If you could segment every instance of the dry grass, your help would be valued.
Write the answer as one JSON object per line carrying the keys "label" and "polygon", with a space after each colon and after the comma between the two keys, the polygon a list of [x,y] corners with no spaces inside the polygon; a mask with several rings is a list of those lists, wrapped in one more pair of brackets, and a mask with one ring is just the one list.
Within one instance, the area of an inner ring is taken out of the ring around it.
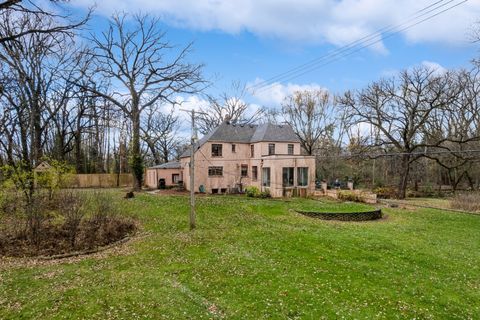
{"label": "dry grass", "polygon": [[465,210],[471,212],[480,212],[480,193],[470,192],[468,193],[460,193],[453,197],[451,201],[451,207],[454,209]]}

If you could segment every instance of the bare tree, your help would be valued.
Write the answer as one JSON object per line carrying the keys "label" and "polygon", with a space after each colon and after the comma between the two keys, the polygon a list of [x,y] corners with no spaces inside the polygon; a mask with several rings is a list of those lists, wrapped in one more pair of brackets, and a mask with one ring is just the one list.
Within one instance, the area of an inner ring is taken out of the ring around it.
{"label": "bare tree", "polygon": [[[63,70],[70,62],[68,53],[73,43],[72,37],[64,34],[39,33],[33,33],[20,38],[15,41],[0,43],[0,60],[2,64],[2,72],[4,78],[10,79],[10,89],[2,92],[2,99],[14,109],[15,116],[14,120],[19,127],[19,139],[21,147],[21,158],[29,167],[39,163],[43,155],[45,130],[57,110],[52,108],[48,113],[49,101],[54,87],[60,85]],[[48,28],[55,23],[51,20],[38,18],[32,20],[27,16],[22,16],[17,19],[0,22],[0,30],[16,30],[18,26],[23,30],[42,28]]]}
{"label": "bare tree", "polygon": [[179,118],[174,114],[173,110],[169,113],[160,113],[156,107],[152,108],[147,108],[146,115],[142,121],[141,132],[142,138],[151,154],[152,158],[154,164],[159,164],[167,162],[170,160],[175,149],[180,140],[177,136],[179,125]]}
{"label": "bare tree", "polygon": [[439,141],[426,142],[422,133],[425,127],[436,111],[448,108],[454,100],[457,92],[452,84],[450,74],[440,75],[433,69],[423,67],[401,72],[398,78],[377,81],[371,84],[366,88],[355,93],[349,92],[339,99],[340,104],[348,110],[351,124],[372,126],[377,129],[379,133],[378,138],[369,145],[373,147],[393,148],[401,157],[398,187],[398,198],[405,198],[411,164],[421,156],[416,152],[423,151],[425,147],[438,145]]}
{"label": "bare tree", "polygon": [[[77,29],[87,23],[90,17],[92,10],[90,10],[85,17],[78,21],[74,22],[69,14],[60,14],[44,9],[37,1],[25,0],[4,0],[0,2],[0,19],[5,20],[15,20],[19,19],[24,22],[27,20],[57,20],[56,24],[32,25],[19,25],[17,24],[15,28],[7,30],[0,28],[0,44],[10,41],[13,41],[25,36],[33,34],[55,34],[64,33],[71,34]],[[68,1],[56,0],[49,1],[56,4]],[[61,8],[57,4],[57,8]]]}
{"label": "bare tree", "polygon": [[217,98],[210,96],[208,97],[209,105],[207,108],[201,108],[198,119],[197,126],[199,130],[202,134],[206,134],[214,128],[218,126],[223,122],[228,119],[229,122],[236,124],[252,124],[258,122],[266,115],[265,108],[261,107],[254,110],[251,107],[244,99],[247,92],[245,85],[242,85],[238,82],[233,82],[232,84],[231,93],[224,92]]}
{"label": "bare tree", "polygon": [[328,91],[324,90],[317,90],[313,91],[299,91],[290,96],[286,97],[282,105],[282,110],[286,121],[293,129],[300,140],[301,145],[308,155],[313,155],[316,147],[321,139],[330,136],[335,127],[335,121],[334,104]]}
{"label": "bare tree", "polygon": [[434,147],[426,152],[425,156],[433,160],[446,171],[450,184],[455,192],[460,182],[466,178],[469,182],[471,187],[474,188],[473,180],[471,176],[471,169],[479,162],[477,153],[471,151],[480,148],[480,70],[478,64],[471,70],[460,70],[452,74],[455,80],[455,86],[457,86],[457,92],[456,97],[447,109],[438,110],[432,114],[432,119],[428,122],[424,128],[425,139],[430,143],[434,142]]}
{"label": "bare tree", "polygon": [[97,95],[102,97],[109,101],[124,113],[125,117],[131,121],[132,133],[130,163],[135,179],[135,189],[141,189],[143,177],[143,161],[140,144],[141,136],[141,115],[145,109],[153,106],[159,102],[167,102],[175,104],[174,94],[186,93],[190,94],[197,93],[203,81],[201,73],[202,65],[187,63],[187,58],[192,47],[191,43],[176,53],[174,48],[166,39],[166,33],[158,29],[159,21],[146,15],[135,15],[127,24],[127,14],[112,16],[108,29],[100,35],[93,35],[91,39],[94,45],[92,57],[96,61],[97,67],[96,73],[101,77],[112,80],[112,87],[116,91],[106,92],[97,88],[93,77],[90,85],[82,87]]}

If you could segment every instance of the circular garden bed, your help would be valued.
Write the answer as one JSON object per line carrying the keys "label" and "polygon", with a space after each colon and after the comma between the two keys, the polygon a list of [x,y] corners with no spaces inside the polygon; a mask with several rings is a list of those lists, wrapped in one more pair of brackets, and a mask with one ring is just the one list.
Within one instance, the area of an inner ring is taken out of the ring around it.
{"label": "circular garden bed", "polygon": [[311,211],[295,210],[299,213],[309,217],[316,218],[324,220],[328,220],[351,221],[367,221],[381,219],[382,217],[382,212],[379,208],[378,210],[358,212],[321,212]]}

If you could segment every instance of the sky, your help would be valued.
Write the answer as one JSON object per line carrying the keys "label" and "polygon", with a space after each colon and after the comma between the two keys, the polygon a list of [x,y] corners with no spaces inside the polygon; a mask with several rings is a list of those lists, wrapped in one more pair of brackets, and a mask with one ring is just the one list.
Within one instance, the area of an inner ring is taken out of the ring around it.
{"label": "sky", "polygon": [[[398,71],[421,65],[442,69],[447,68],[468,68],[472,59],[480,56],[480,43],[472,43],[472,31],[480,18],[480,0],[401,0],[245,0],[241,1],[223,0],[103,0],[76,0],[68,4],[80,13],[89,7],[95,6],[95,13],[89,27],[92,32],[99,32],[104,29],[108,18],[115,12],[148,13],[159,18],[169,40],[173,43],[183,45],[193,41],[195,49],[189,58],[192,62],[205,64],[204,75],[213,82],[209,93],[217,94],[230,91],[232,81],[238,81],[256,90],[244,98],[254,106],[279,107],[285,96],[297,90],[323,88],[337,94],[350,89],[359,89],[378,79],[395,75]],[[328,64],[319,63],[317,68],[308,68],[297,77],[286,77],[261,90],[258,84],[311,61],[335,53],[334,59],[330,59]],[[374,35],[366,48],[354,47],[354,52],[346,51],[345,46],[368,35]],[[178,97],[191,108],[203,103],[199,96]],[[399,30],[395,34],[377,31]],[[340,53],[351,52],[347,56]]]}

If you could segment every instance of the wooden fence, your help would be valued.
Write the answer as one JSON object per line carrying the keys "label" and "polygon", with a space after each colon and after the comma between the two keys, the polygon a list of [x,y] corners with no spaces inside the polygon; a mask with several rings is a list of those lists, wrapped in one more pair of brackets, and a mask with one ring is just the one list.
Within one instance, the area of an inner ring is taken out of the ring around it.
{"label": "wooden fence", "polygon": [[134,182],[132,174],[75,174],[69,186],[69,187],[74,188],[101,188],[124,187],[132,187]]}

